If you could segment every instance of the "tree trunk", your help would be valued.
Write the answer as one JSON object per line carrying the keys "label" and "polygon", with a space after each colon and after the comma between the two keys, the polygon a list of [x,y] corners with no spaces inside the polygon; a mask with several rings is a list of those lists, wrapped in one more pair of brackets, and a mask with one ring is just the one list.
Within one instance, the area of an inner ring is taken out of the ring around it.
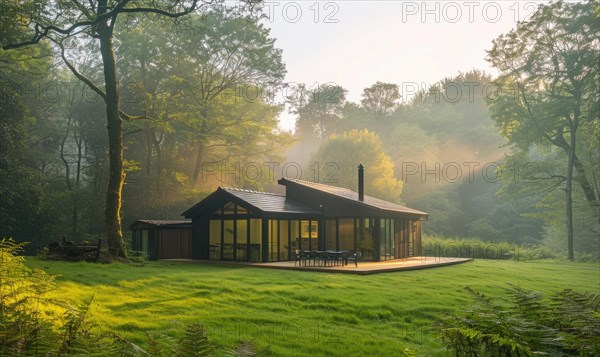
{"label": "tree trunk", "polygon": [[192,185],[195,185],[199,176],[202,164],[203,148],[202,144],[200,143],[198,147],[196,160],[192,177]]}
{"label": "tree trunk", "polygon": [[594,190],[587,177],[585,168],[583,164],[574,152],[573,163],[574,167],[577,172],[577,177],[574,179],[579,183],[586,198],[598,222],[600,223],[600,202]]}
{"label": "tree trunk", "polygon": [[[60,148],[60,157],[64,165],[65,169],[65,174],[66,186],[70,194],[72,199],[74,199],[73,188],[71,183],[70,172],[70,168],[69,163],[65,155],[65,148],[66,142],[69,136],[72,118],[72,114],[70,112],[67,122],[65,133],[61,141]],[[72,224],[71,240],[76,240],[76,227]],[[75,202],[73,200],[73,207],[75,206]],[[73,103],[70,104],[73,105]]]}
{"label": "tree trunk", "polygon": [[566,219],[567,237],[568,259],[573,262],[574,259],[573,244],[573,220],[572,197],[572,188],[573,174],[572,155],[569,155],[566,182],[566,187],[565,191],[566,195]]}
{"label": "tree trunk", "polygon": [[162,152],[161,148],[162,140],[164,133],[160,133],[160,139],[156,139],[156,129],[152,129],[152,133],[151,137],[153,146],[156,153],[156,163],[155,167],[156,176],[155,185],[157,190],[163,198],[163,200],[167,200],[167,191],[162,183],[162,178],[163,174],[162,169]]}
{"label": "tree trunk", "polygon": [[73,198],[72,217],[72,234],[74,238],[77,234],[78,230],[79,200],[79,191],[81,179],[81,168],[83,152],[83,142],[81,138],[76,138],[77,148],[77,155],[76,172],[75,183],[74,185],[75,189]]}
{"label": "tree trunk", "polygon": [[109,172],[106,196],[105,219],[106,238],[110,256],[114,258],[120,257],[127,258],[127,253],[122,234],[120,212],[122,191],[125,175],[123,164],[123,144],[122,121],[119,115],[119,97],[112,34],[113,29],[108,20],[98,24],[98,31],[100,42],[100,48],[104,69],[106,100],[107,125],[109,145]]}
{"label": "tree trunk", "polygon": [[146,175],[149,181],[150,182],[151,182],[152,172],[151,170],[152,166],[152,153],[153,153],[151,137],[152,134],[150,129],[147,123],[145,124],[146,138]]}
{"label": "tree trunk", "polygon": [[574,237],[573,214],[572,189],[575,156],[576,150],[576,133],[577,127],[575,122],[571,127],[570,138],[570,149],[568,153],[568,157],[566,183],[566,187],[565,191],[566,195],[566,217],[567,239],[568,258],[570,261],[574,261]]}

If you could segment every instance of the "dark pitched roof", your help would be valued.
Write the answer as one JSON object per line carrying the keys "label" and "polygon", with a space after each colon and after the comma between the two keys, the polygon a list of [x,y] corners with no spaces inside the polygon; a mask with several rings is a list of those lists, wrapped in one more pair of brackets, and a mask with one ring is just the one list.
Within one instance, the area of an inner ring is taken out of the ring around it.
{"label": "dark pitched roof", "polygon": [[320,212],[309,207],[301,203],[286,197],[286,196],[273,193],[255,191],[243,189],[223,187],[219,187],[217,190],[189,209],[181,214],[186,217],[191,217],[196,211],[201,210],[211,204],[215,200],[223,195],[229,196],[229,199],[234,199],[242,202],[254,209],[258,211],[269,213],[307,214],[312,215],[318,215]]}
{"label": "dark pitched roof", "polygon": [[277,213],[289,213],[312,214],[319,214],[319,211],[313,209],[301,203],[288,198],[286,196],[273,193],[264,192],[233,188],[219,188],[240,199],[258,209],[264,212]]}
{"label": "dark pitched roof", "polygon": [[418,215],[426,217],[428,214],[424,212],[404,206],[389,202],[373,197],[364,194],[364,201],[359,201],[358,197],[358,193],[346,188],[311,182],[293,178],[284,177],[277,182],[284,185],[289,182],[322,192],[360,204],[363,204],[375,208],[387,211]]}

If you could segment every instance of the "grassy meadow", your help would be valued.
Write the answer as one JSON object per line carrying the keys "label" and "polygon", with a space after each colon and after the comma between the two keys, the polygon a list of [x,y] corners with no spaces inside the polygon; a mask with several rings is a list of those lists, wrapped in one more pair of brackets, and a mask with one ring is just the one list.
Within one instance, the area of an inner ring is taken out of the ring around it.
{"label": "grassy meadow", "polygon": [[210,340],[218,346],[230,347],[240,340],[250,340],[260,347],[269,346],[274,355],[305,356],[324,355],[357,356],[362,355],[397,356],[410,351],[418,356],[444,354],[433,325],[447,313],[459,311],[471,301],[463,288],[468,286],[478,291],[500,297],[510,284],[545,293],[553,293],[567,288],[584,292],[598,292],[600,288],[600,270],[597,264],[582,264],[546,261],[526,262],[478,260],[464,264],[423,270],[388,273],[363,276],[278,270],[187,262],[149,262],[144,265],[72,263],[27,259],[28,266],[43,269],[52,275],[59,275],[57,289],[51,293],[55,299],[75,303],[94,296],[90,315],[102,329],[111,330],[144,347],[145,333],[159,332],[171,337],[182,333],[184,325],[195,322],[202,322],[207,329]]}

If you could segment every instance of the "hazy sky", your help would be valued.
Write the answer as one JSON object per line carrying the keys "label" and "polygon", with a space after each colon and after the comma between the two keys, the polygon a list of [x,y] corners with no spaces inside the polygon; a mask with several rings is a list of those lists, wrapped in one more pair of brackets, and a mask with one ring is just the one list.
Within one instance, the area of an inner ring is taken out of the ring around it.
{"label": "hazy sky", "polygon": [[[443,78],[473,69],[481,69],[491,74],[495,73],[485,60],[485,50],[491,48],[491,41],[499,35],[507,32],[516,25],[516,21],[525,19],[535,10],[540,1],[359,1],[353,0],[333,1],[266,1],[263,11],[269,18],[264,22],[271,30],[271,35],[277,39],[276,46],[282,49],[288,72],[286,82],[303,82],[309,84],[334,82],[348,89],[348,100],[359,101],[363,89],[378,81],[397,83],[408,95],[417,87],[436,82]],[[293,129],[294,119],[291,115],[283,113],[280,126],[285,129]],[[283,93],[279,93],[278,98],[283,99]]]}

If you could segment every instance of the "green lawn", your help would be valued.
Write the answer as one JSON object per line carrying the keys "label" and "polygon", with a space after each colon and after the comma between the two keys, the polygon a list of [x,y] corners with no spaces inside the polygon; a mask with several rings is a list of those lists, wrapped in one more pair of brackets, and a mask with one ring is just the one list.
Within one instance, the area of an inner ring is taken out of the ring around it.
{"label": "green lawn", "polygon": [[566,288],[597,293],[600,289],[600,270],[597,264],[574,264],[555,262],[478,261],[452,266],[421,270],[361,276],[186,263],[152,262],[143,267],[130,265],[49,262],[29,259],[28,266],[42,268],[52,275],[60,275],[58,289],[53,293],[56,297],[73,303],[94,295],[92,315],[102,328],[114,330],[134,342],[143,344],[144,332],[161,331],[173,336],[181,332],[185,323],[200,322],[206,326],[211,340],[217,345],[231,347],[239,340],[254,340],[258,346],[270,346],[275,355],[359,355],[398,356],[407,348],[419,355],[433,355],[442,348],[431,326],[446,313],[459,310],[470,302],[463,288],[467,286],[490,295],[504,295],[508,283],[550,294]]}

